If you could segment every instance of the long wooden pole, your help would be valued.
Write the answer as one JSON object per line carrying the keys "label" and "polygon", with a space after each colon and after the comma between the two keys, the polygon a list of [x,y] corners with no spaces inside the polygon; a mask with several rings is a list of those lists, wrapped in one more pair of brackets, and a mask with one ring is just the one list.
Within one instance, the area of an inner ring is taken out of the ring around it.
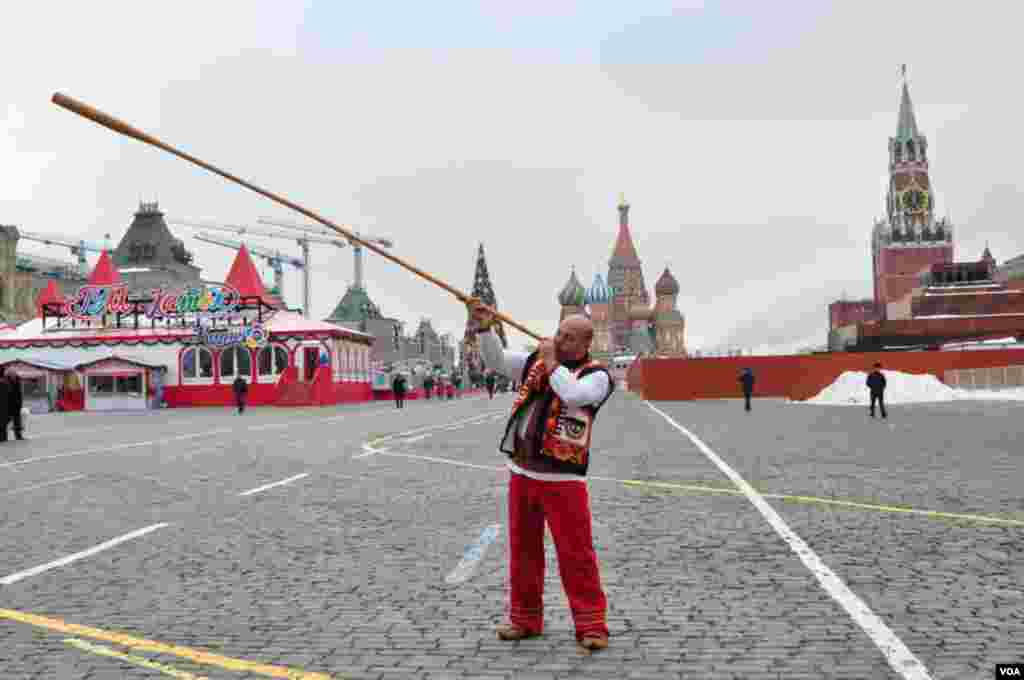
{"label": "long wooden pole", "polygon": [[[316,213],[301,206],[285,198],[253,184],[173,147],[146,133],[114,117],[77,100],[60,93],[55,93],[52,98],[52,102],[57,105],[118,133],[134,138],[144,143],[154,146],[216,174],[289,208],[332,229],[350,241],[355,242],[449,292],[461,302],[466,303],[472,297],[400,258],[389,253],[372,243],[361,239],[353,233]],[[501,312],[492,310],[497,318],[538,341],[543,338]]]}

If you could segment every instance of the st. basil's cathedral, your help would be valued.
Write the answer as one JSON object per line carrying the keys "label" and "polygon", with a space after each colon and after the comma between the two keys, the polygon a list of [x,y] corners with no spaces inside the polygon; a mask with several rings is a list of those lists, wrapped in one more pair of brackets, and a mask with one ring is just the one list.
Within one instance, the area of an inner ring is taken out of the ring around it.
{"label": "st. basil's cathedral", "polygon": [[584,288],[573,269],[567,282],[558,295],[562,319],[572,314],[583,314],[590,318],[594,326],[593,357],[606,361],[618,355],[685,356],[685,319],[678,309],[677,300],[680,288],[667,266],[655,284],[653,306],[645,282],[642,264],[632,239],[629,220],[630,205],[621,196],[618,207],[619,228],[606,279],[597,273],[589,289]]}
{"label": "st. basil's cathedral", "polygon": [[[568,281],[556,296],[561,309],[559,321],[572,314],[582,314],[590,318],[595,328],[591,352],[593,358],[610,363],[616,358],[630,355],[685,356],[685,319],[678,309],[677,300],[681,288],[667,266],[655,284],[653,307],[645,282],[642,264],[632,238],[629,221],[629,205],[621,196],[618,207],[619,228],[606,279],[600,273],[596,274],[589,289],[583,286],[573,268]],[[483,244],[479,244],[472,294],[493,308],[499,309],[484,255]],[[467,330],[461,345],[462,366],[473,374],[483,369],[476,337],[467,321]],[[503,328],[499,325],[502,342],[507,346]]]}

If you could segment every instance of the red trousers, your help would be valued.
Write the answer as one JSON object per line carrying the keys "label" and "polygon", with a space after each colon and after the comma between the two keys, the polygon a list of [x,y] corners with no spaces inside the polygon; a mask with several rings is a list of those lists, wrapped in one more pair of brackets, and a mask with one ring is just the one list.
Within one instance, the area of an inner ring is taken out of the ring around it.
{"label": "red trousers", "polygon": [[597,558],[593,545],[588,490],[585,483],[574,481],[541,481],[511,472],[508,497],[510,565],[509,621],[519,627],[536,632],[543,631],[543,599],[545,564],[544,529],[546,520],[554,541],[562,584],[568,598],[574,621],[577,641],[588,635],[607,637],[609,633],[606,619],[607,601],[601,585]]}

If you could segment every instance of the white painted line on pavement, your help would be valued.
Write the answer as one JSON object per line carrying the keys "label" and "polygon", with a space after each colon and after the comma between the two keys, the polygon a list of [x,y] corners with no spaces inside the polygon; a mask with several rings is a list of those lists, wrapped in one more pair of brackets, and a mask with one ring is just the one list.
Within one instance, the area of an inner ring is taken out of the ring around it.
{"label": "white painted line on pavement", "polygon": [[464,553],[462,558],[456,567],[445,579],[447,584],[455,584],[464,582],[475,573],[489,546],[496,538],[501,528],[501,524],[494,524],[484,529],[480,536]]}
{"label": "white painted line on pavement", "polygon": [[159,523],[129,533],[102,543],[92,548],[67,556],[55,561],[4,577],[0,581],[0,585],[9,585],[52,569],[66,565],[95,554],[124,542],[140,537],[168,525],[168,523]]}
{"label": "white painted line on pavement", "polygon": [[80,479],[85,477],[87,475],[81,474],[51,481],[26,487],[24,487],[4,492],[4,495],[10,495],[33,490]]}
{"label": "white painted line on pavement", "polygon": [[481,422],[492,416],[492,413],[487,413],[446,424],[436,424],[419,427],[403,432],[384,436],[373,441],[381,442],[427,431],[436,431],[456,425],[473,424],[477,422]]}
{"label": "white painted line on pavement", "polygon": [[370,456],[375,454],[382,453],[388,451],[388,449],[375,449],[366,444],[363,444],[364,453],[356,455],[352,457],[353,460],[362,458]]}
{"label": "white painted line on pavement", "polygon": [[423,440],[431,436],[430,433],[427,433],[403,440],[402,444],[403,443],[409,443]]}
{"label": "white painted line on pavement", "polygon": [[0,468],[7,468],[47,460],[123,450],[197,438],[233,432],[229,428],[220,430],[214,430],[154,440],[116,445],[82,451],[29,458],[0,464]]}
{"label": "white painted line on pavement", "polygon": [[[0,463],[0,469],[9,468],[36,462],[86,455],[104,453],[142,447],[222,434],[230,434],[252,430],[258,430],[299,426],[305,426],[352,417],[352,413],[321,419],[301,420],[236,428],[219,429],[147,441],[121,444],[75,452],[35,457]],[[385,437],[381,441],[392,438],[438,428],[436,424]],[[467,424],[490,417],[492,413],[485,413],[459,422]],[[376,415],[385,415],[388,411],[373,409]]]}
{"label": "white painted line on pavement", "polygon": [[888,626],[854,593],[784,521],[757,491],[695,435],[645,399],[645,404],[693,442],[743,493],[816,578],[825,591],[844,608],[881,651],[894,671],[907,680],[931,680],[931,675],[925,666],[904,644]]}
{"label": "white painted line on pavement", "polygon": [[495,471],[503,471],[508,469],[505,467],[485,466],[447,459],[427,456],[400,453],[383,450],[378,450],[373,452],[386,456],[403,457],[413,459],[417,459],[448,464],[458,466]]}
{"label": "white painted line on pavement", "polygon": [[[371,440],[376,443],[404,437],[408,435],[428,431],[423,437],[406,439],[405,441],[417,441],[428,436],[432,432],[440,431],[447,428],[443,425],[429,425],[404,432],[383,436]],[[353,460],[367,457],[377,453],[381,453],[389,449],[378,449],[368,443],[364,442],[361,447],[364,453],[353,456]],[[473,424],[484,421],[493,414],[487,413],[487,414],[475,416],[462,421],[456,421],[456,424]]]}
{"label": "white painted line on pavement", "polygon": [[280,481],[268,484],[240,493],[239,496],[246,496],[261,492],[262,491],[289,483],[308,476],[310,473],[303,473]]}

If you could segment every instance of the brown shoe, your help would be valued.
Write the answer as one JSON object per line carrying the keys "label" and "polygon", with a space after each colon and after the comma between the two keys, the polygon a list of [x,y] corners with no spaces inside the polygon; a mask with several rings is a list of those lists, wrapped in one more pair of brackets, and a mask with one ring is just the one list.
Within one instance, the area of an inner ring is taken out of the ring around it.
{"label": "brown shoe", "polygon": [[605,649],[608,647],[608,637],[584,637],[579,643],[581,647],[588,650],[595,651]]}
{"label": "brown shoe", "polygon": [[515,624],[509,623],[503,623],[496,626],[496,632],[498,639],[508,641],[521,640],[539,636],[540,632],[530,631]]}

